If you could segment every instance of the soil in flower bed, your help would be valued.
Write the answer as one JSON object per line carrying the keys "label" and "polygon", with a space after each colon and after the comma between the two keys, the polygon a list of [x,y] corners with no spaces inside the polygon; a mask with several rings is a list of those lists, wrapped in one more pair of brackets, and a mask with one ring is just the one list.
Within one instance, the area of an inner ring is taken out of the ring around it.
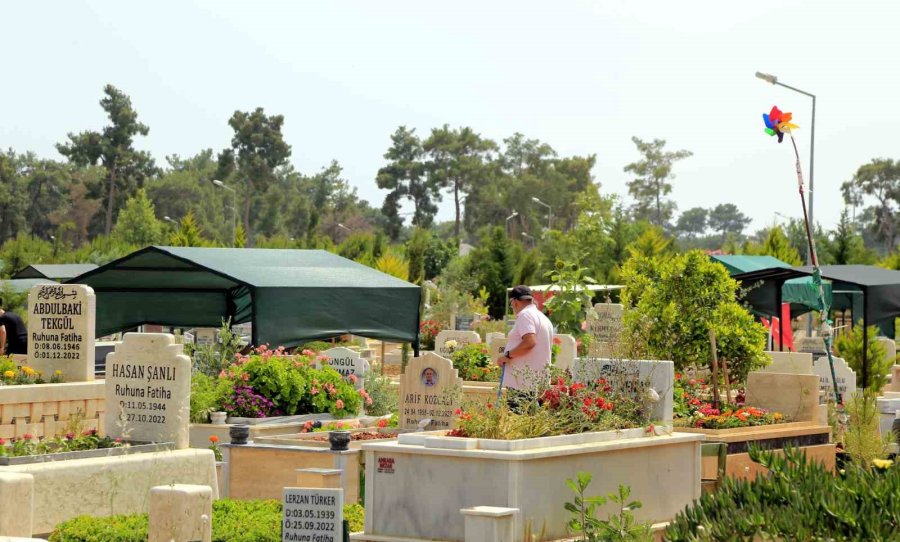
{"label": "soil in flower bed", "polygon": [[[392,439],[396,438],[396,434],[373,432],[353,432],[351,435],[351,441],[357,441],[376,440],[383,439]],[[328,442],[329,439],[327,434],[323,434],[322,436],[311,437],[311,440],[322,442]]]}

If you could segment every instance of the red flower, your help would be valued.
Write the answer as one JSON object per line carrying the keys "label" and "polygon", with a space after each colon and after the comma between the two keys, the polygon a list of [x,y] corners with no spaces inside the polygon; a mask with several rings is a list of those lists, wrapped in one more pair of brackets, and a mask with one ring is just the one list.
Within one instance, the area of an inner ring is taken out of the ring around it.
{"label": "red flower", "polygon": [[487,406],[488,409],[493,409],[493,405],[492,403],[488,403]]}
{"label": "red flower", "polygon": [[458,415],[462,414],[462,410],[460,408],[456,408],[454,411],[454,415]]}
{"label": "red flower", "polygon": [[218,442],[219,441],[219,437],[216,435],[212,435],[209,437],[209,441],[214,444]]}
{"label": "red flower", "polygon": [[26,433],[23,435],[23,439],[26,440],[30,440],[34,438],[34,436],[30,433]]}
{"label": "red flower", "polygon": [[2,438],[0,438],[0,446],[2,446],[6,444],[6,440]]}
{"label": "red flower", "polygon": [[554,337],[553,339],[553,343],[557,345],[561,345],[562,340],[558,337]]}

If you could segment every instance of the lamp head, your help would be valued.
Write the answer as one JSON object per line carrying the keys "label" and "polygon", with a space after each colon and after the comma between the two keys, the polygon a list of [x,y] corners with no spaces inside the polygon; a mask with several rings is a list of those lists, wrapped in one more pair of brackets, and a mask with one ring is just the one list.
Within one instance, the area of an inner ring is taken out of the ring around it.
{"label": "lamp head", "polygon": [[760,72],[756,72],[755,76],[758,78],[768,82],[773,85],[777,83],[777,77],[773,75]]}
{"label": "lamp head", "polygon": [[220,180],[215,179],[215,180],[212,181],[213,184],[220,187],[225,187],[225,184]]}
{"label": "lamp head", "polygon": [[531,197],[532,201],[536,203],[543,203],[540,199],[536,197]]}

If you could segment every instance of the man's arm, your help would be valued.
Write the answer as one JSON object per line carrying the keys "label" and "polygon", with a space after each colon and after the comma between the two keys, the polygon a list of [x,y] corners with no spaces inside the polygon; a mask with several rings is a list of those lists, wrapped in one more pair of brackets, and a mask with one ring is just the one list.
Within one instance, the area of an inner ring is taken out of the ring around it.
{"label": "man's arm", "polygon": [[0,325],[0,355],[4,355],[5,353],[6,341],[7,335],[5,326]]}
{"label": "man's arm", "polygon": [[530,333],[523,336],[520,344],[516,346],[513,350],[509,351],[509,358],[502,356],[498,359],[498,363],[502,364],[519,356],[526,354],[536,346],[536,339],[534,333]]}

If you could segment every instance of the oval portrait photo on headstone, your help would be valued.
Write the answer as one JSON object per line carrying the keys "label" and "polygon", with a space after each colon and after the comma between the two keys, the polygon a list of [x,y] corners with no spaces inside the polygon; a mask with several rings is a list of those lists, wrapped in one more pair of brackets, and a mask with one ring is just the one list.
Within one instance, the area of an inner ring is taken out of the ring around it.
{"label": "oval portrait photo on headstone", "polygon": [[437,371],[430,367],[426,367],[422,372],[421,377],[423,385],[430,387],[436,386],[438,380],[438,376]]}

